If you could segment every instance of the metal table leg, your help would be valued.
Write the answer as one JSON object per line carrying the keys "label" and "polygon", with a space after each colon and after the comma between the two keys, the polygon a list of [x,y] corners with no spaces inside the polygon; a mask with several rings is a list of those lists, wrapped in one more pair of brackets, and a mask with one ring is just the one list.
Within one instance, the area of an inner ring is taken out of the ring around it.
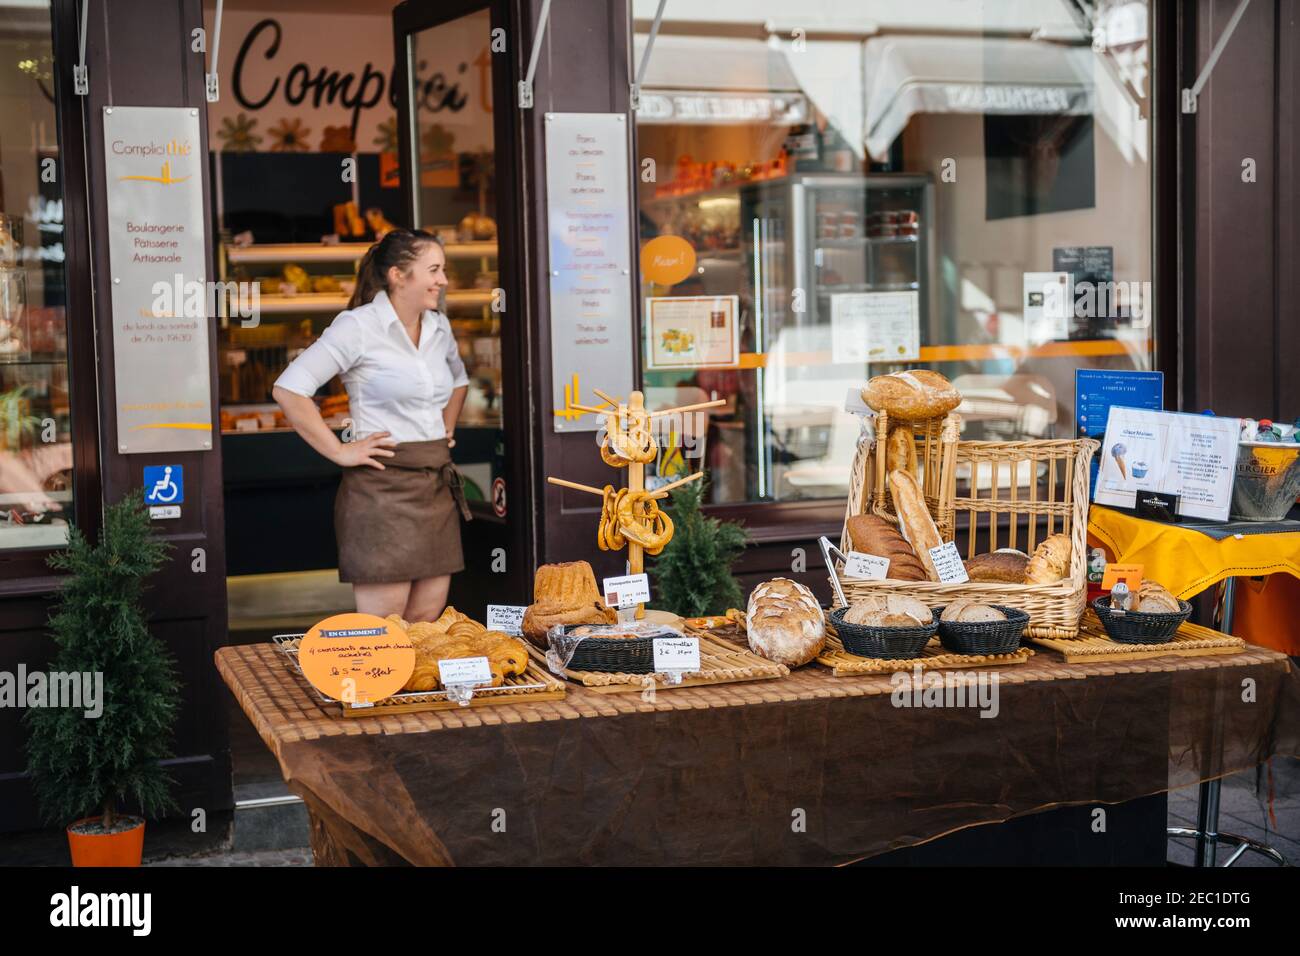
{"label": "metal table leg", "polygon": [[[1237,846],[1222,867],[1232,866],[1247,851],[1257,852],[1268,857],[1281,866],[1290,865],[1284,856],[1273,847],[1238,835],[1218,832],[1220,810],[1221,780],[1215,779],[1200,783],[1198,793],[1197,825],[1195,829],[1176,827],[1166,828],[1169,837],[1196,837],[1195,867],[1215,867],[1217,863],[1217,850],[1220,842]],[[1220,628],[1225,633],[1231,633],[1235,608],[1235,577],[1225,580],[1223,613]],[[1221,747],[1221,722],[1215,723],[1212,752],[1217,752]],[[1222,705],[1222,700],[1216,700],[1216,713]]]}

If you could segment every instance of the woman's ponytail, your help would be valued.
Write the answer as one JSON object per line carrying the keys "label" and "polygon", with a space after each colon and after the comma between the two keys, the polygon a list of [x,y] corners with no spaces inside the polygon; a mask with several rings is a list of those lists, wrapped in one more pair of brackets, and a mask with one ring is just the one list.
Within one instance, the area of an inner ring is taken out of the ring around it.
{"label": "woman's ponytail", "polygon": [[382,291],[386,291],[388,270],[394,267],[401,269],[406,267],[420,255],[427,243],[441,243],[437,237],[427,232],[407,229],[393,229],[367,250],[360,263],[355,287],[346,308],[353,309],[369,303]]}

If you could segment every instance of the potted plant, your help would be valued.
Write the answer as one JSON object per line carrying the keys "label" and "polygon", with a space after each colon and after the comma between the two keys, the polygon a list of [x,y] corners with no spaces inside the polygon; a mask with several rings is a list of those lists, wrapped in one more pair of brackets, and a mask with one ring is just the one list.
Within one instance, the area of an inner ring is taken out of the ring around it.
{"label": "potted plant", "polygon": [[50,556],[50,567],[69,572],[48,625],[58,648],[50,670],[68,675],[103,675],[98,717],[81,707],[29,707],[24,716],[30,730],[27,767],[43,814],[50,823],[66,823],[74,866],[138,866],[142,858],[144,818],[119,812],[122,803],[154,817],[176,806],[169,789],[173,783],[159,762],[170,756],[173,725],[178,710],[179,686],[171,659],[161,642],[150,632],[140,599],[147,579],[165,562],[169,545],[152,534],[150,520],[138,493],[106,509],[98,543],[90,543],[78,528],[70,528],[68,548]]}
{"label": "potted plant", "polygon": [[747,544],[748,534],[740,523],[723,521],[703,515],[701,507],[706,479],[682,486],[673,492],[667,511],[674,524],[674,535],[651,565],[657,598],[655,606],[687,618],[724,613],[728,608],[741,606],[743,594],[731,570]]}

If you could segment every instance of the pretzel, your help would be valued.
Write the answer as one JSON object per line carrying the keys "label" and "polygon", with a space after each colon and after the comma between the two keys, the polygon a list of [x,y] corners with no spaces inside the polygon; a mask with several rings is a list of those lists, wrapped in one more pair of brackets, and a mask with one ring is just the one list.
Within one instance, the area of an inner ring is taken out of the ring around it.
{"label": "pretzel", "polygon": [[601,550],[619,550],[627,543],[620,533],[618,506],[628,493],[628,489],[620,489],[615,493],[611,485],[606,485],[603,490],[604,494],[600,521],[598,527],[598,545]]}
{"label": "pretzel", "polygon": [[670,517],[660,510],[652,492],[640,491],[628,491],[625,497],[616,503],[619,532],[623,537],[644,547],[648,554],[655,555],[661,552],[673,535],[673,524]]}
{"label": "pretzel", "polygon": [[620,426],[618,412],[611,412],[606,415],[606,435],[601,447],[601,459],[612,467],[621,468],[632,462],[647,463],[654,461],[658,451],[657,444],[650,430],[648,415],[628,413],[626,432]]}

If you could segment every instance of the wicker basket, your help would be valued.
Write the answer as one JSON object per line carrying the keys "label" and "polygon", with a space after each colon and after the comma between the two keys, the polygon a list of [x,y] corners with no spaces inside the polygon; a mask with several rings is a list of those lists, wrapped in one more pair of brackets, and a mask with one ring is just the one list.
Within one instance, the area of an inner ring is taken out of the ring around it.
{"label": "wicker basket", "polygon": [[[945,417],[910,423],[915,435],[918,464],[921,470],[921,483],[927,504],[944,539],[951,540],[953,530],[951,509],[943,509],[943,492],[952,474],[952,456],[961,428],[961,416],[950,414]],[[860,474],[856,460],[851,478],[855,486],[867,480],[870,491],[861,500],[870,500],[871,512],[897,525],[898,521],[888,492],[886,458],[887,437],[891,424],[886,412],[875,413],[875,441],[866,445],[867,458]],[[859,455],[865,450],[860,446]]]}
{"label": "wicker basket", "polygon": [[831,620],[836,633],[844,647],[850,654],[870,659],[901,660],[910,660],[920,657],[922,651],[939,627],[939,609],[932,609],[933,620],[930,624],[917,627],[881,627],[852,624],[842,619],[848,608],[839,608],[831,612]]}
{"label": "wicker basket", "polygon": [[1128,644],[1157,644],[1170,642],[1178,630],[1190,617],[1192,608],[1188,602],[1180,600],[1180,611],[1176,613],[1124,612],[1110,610],[1110,597],[1104,596],[1093,600],[1092,606],[1100,622],[1112,641]]}
{"label": "wicker basket", "polygon": [[[1073,550],[1068,576],[1055,584],[955,583],[900,581],[860,581],[841,579],[840,586],[849,603],[873,594],[900,593],[915,597],[930,606],[944,605],[959,598],[1019,608],[1029,613],[1028,637],[1077,638],[1080,620],[1086,604],[1086,535],[1090,460],[1099,443],[1089,439],[1000,442],[958,441],[952,443],[952,467],[943,469],[939,503],[931,506],[943,540],[954,540],[957,530],[970,533],[966,557],[1007,546],[1031,552],[1046,534],[1068,533]],[[875,498],[868,461],[871,457],[868,443],[860,443],[853,467],[841,549],[848,552],[847,518],[864,512]],[[956,477],[963,469],[973,476],[967,496],[956,497]],[[1024,468],[1032,469],[1034,480],[1023,490],[1013,478]],[[1046,478],[1046,488],[1040,496],[1039,478]],[[999,481],[1003,468],[1013,481]],[[1027,519],[1027,528],[1018,528],[1017,519]],[[939,520],[951,514],[947,528]],[[1058,478],[1064,483],[1058,494]]]}
{"label": "wicker basket", "polygon": [[[577,644],[567,665],[570,670],[634,674],[647,674],[654,671],[654,636],[622,638],[587,637]],[[564,628],[566,634],[582,625],[571,625]]]}
{"label": "wicker basket", "polygon": [[938,631],[941,645],[951,652],[967,655],[990,655],[1015,653],[1019,649],[1021,638],[1029,619],[1028,613],[1016,608],[1002,606],[997,608],[1006,616],[1006,620],[987,622],[940,621]]}

